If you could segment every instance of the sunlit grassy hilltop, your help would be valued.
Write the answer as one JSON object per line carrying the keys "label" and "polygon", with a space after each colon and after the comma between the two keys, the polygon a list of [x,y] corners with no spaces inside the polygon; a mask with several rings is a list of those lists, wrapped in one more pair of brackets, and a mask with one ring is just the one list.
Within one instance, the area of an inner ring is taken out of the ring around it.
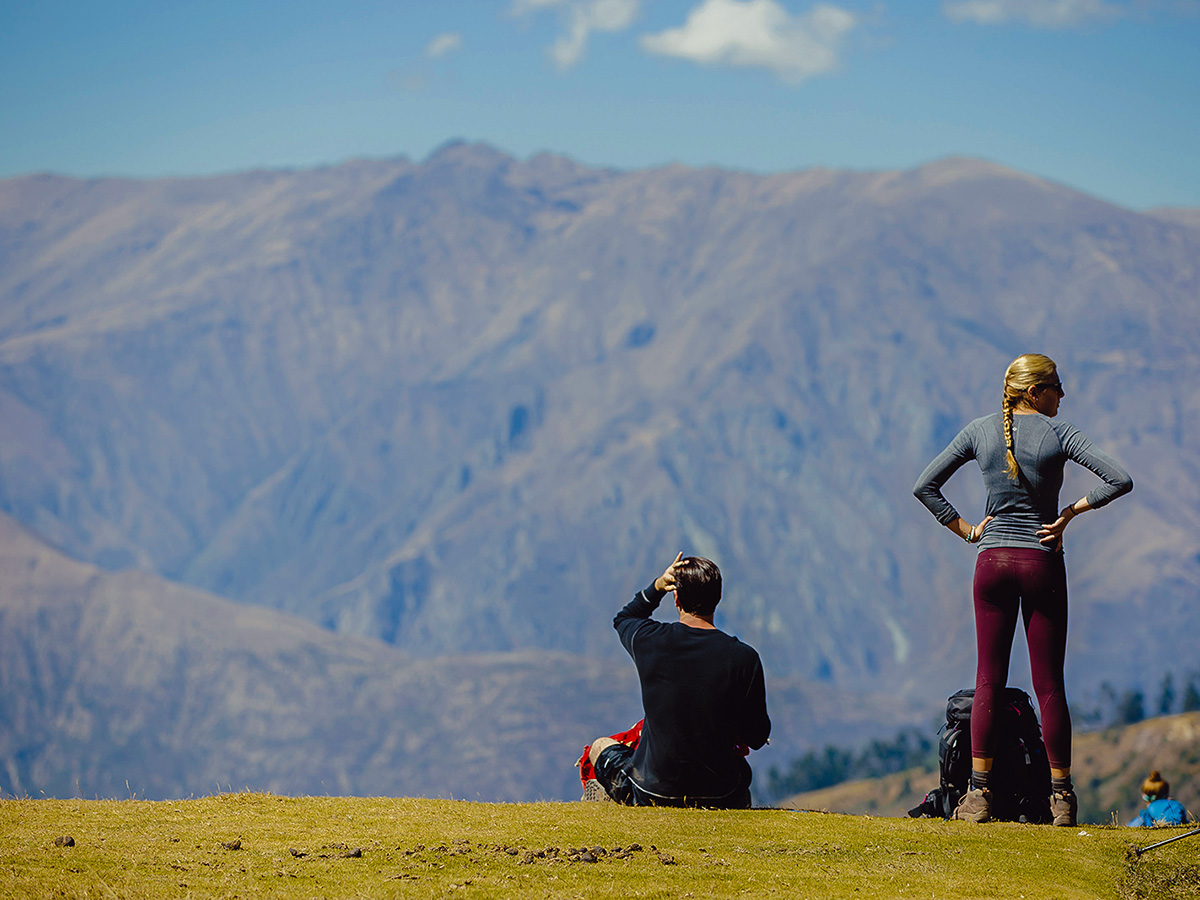
{"label": "sunlit grassy hilltop", "polygon": [[1133,859],[1131,848],[1184,829],[1155,831],[1095,827],[1063,829],[1005,824],[981,826],[930,820],[885,819],[770,810],[732,812],[621,808],[602,803],[498,804],[406,799],[289,798],[240,793],[179,802],[20,800],[0,801],[0,896],[161,898],[272,897],[589,897],[1005,898],[1164,898],[1196,896],[1200,881],[1190,837]]}

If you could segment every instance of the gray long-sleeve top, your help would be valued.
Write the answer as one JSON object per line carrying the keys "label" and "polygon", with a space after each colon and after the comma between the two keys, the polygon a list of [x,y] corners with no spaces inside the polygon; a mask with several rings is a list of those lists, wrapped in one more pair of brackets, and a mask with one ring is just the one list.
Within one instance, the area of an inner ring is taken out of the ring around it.
{"label": "gray long-sleeve top", "polygon": [[996,517],[986,527],[978,546],[980,550],[997,547],[1032,547],[1050,551],[1052,547],[1040,543],[1035,531],[1058,518],[1059,498],[1065,464],[1068,458],[1093,471],[1103,482],[1086,495],[1089,505],[1095,509],[1132,490],[1132,478],[1113,457],[1096,448],[1089,439],[1073,425],[1035,413],[1013,416],[1014,453],[1023,477],[1016,480],[1008,478],[1002,414],[997,413],[971,421],[951,442],[949,446],[933,460],[917,480],[912,492],[944,526],[954,521],[959,515],[940,490],[953,473],[972,458],[980,465],[987,494],[985,514]]}

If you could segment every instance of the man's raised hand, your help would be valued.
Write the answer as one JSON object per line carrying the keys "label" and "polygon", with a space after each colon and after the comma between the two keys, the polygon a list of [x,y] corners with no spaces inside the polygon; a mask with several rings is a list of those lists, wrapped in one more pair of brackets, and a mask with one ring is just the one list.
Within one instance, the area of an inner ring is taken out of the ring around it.
{"label": "man's raised hand", "polygon": [[664,592],[670,592],[675,590],[676,582],[676,577],[675,572],[683,557],[682,551],[680,551],[672,564],[669,565],[662,575],[657,578],[654,583],[655,590]]}

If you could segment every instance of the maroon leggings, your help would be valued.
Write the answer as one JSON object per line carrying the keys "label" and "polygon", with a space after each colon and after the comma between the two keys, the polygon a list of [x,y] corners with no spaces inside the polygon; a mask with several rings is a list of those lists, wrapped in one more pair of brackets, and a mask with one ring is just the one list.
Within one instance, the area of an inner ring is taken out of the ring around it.
{"label": "maroon leggings", "polygon": [[1071,761],[1071,722],[1065,695],[1064,668],[1067,628],[1067,591],[1064,555],[1031,548],[995,548],[982,551],[977,558],[973,588],[978,657],[977,678],[971,718],[972,757],[989,759],[995,755],[994,696],[1005,688],[1018,611],[1024,619],[1033,686],[1040,705],[1042,729],[1051,768],[1069,769]]}

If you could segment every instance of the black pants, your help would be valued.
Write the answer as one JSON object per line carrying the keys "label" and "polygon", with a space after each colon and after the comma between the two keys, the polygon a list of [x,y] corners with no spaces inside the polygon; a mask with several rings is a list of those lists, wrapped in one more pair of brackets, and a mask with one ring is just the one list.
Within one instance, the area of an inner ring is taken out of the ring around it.
{"label": "black pants", "polygon": [[746,809],[751,807],[751,798],[749,788],[752,776],[751,769],[744,759],[739,760],[742,778],[739,787],[728,796],[717,798],[667,798],[654,796],[642,790],[630,778],[628,772],[635,749],[621,743],[615,743],[600,753],[594,766],[595,776],[611,799],[624,805],[641,806],[697,807],[727,809]]}

